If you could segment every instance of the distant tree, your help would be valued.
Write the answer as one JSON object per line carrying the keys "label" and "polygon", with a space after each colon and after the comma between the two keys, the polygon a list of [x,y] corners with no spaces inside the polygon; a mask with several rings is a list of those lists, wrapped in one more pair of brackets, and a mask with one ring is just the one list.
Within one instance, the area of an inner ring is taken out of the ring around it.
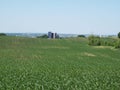
{"label": "distant tree", "polygon": [[118,38],[120,38],[120,31],[118,34]]}
{"label": "distant tree", "polygon": [[85,37],[85,35],[79,35],[76,37]]}
{"label": "distant tree", "polygon": [[0,36],[8,36],[4,33],[0,33]]}
{"label": "distant tree", "polygon": [[47,38],[49,37],[45,34],[41,36],[37,36],[37,38]]}
{"label": "distant tree", "polygon": [[59,39],[60,38],[59,35],[55,35],[57,36],[55,38]]}

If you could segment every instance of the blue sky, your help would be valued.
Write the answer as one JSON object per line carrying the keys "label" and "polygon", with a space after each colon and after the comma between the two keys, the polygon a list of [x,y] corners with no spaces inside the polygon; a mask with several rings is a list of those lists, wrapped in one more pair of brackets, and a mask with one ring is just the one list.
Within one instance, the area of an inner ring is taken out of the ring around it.
{"label": "blue sky", "polygon": [[59,33],[63,33],[80,34],[99,34],[97,35],[106,34],[118,34],[116,33],[120,32],[120,0],[0,0],[0,32],[26,32],[31,33],[29,32],[40,33],[46,33],[49,31],[51,31]]}

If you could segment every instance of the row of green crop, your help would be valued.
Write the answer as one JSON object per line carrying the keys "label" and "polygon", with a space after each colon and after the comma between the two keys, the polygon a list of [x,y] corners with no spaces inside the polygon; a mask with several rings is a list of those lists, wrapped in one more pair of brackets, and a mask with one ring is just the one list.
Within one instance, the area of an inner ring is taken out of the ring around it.
{"label": "row of green crop", "polygon": [[[119,56],[120,51],[118,50],[113,50],[104,48],[104,49],[93,48],[88,46],[86,41],[88,40],[85,38],[76,38],[54,39],[50,39],[32,38],[14,37],[10,37],[6,36],[8,37],[0,37],[0,90],[119,90],[120,86],[120,59],[119,61],[120,55]],[[89,54],[93,54],[93,56],[91,55],[86,55]]]}
{"label": "row of green crop", "polygon": [[109,37],[103,38],[104,37],[100,38],[101,37],[97,36],[92,35],[88,37],[89,42],[88,43],[89,45],[96,46],[112,46],[116,48],[120,48],[120,39],[116,38],[107,38]]}

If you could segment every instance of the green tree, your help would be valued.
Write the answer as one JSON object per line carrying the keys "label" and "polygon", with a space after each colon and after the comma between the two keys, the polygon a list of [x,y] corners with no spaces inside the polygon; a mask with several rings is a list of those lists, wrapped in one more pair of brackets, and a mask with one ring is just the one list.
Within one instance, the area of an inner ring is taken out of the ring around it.
{"label": "green tree", "polygon": [[79,35],[76,37],[85,37],[85,35]]}
{"label": "green tree", "polygon": [[47,38],[49,37],[45,34],[41,36],[37,36],[37,38]]}
{"label": "green tree", "polygon": [[6,34],[4,33],[0,33],[0,36],[6,36]]}
{"label": "green tree", "polygon": [[118,38],[120,38],[120,31],[118,34]]}

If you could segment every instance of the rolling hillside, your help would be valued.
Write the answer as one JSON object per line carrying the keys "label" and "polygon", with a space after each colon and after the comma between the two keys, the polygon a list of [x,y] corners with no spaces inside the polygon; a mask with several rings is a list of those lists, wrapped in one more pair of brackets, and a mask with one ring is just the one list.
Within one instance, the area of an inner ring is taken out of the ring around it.
{"label": "rolling hillside", "polygon": [[0,37],[0,90],[119,90],[120,88],[120,50],[118,49],[114,49],[113,47],[97,46],[89,46],[87,43],[87,39],[83,38],[77,38],[55,39],[43,39],[35,38],[13,37]]}

